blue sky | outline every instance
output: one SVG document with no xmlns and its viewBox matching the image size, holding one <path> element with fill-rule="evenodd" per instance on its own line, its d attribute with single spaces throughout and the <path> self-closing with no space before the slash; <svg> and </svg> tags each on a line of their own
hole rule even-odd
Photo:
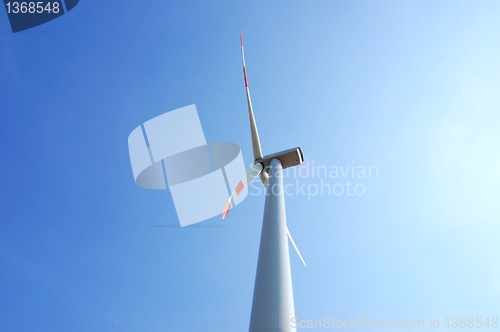
<svg viewBox="0 0 500 332">
<path fill-rule="evenodd" d="M 440 317 L 443 330 L 446 317 L 498 317 L 500 305 L 500 111 L 500 43 L 499 2 L 489 1 L 251 1 L 189 2 L 138 1 L 81 1 L 72 11 L 55 20 L 21 33 L 11 34 L 6 12 L 0 11 L 1 227 L 0 331 L 244 331 L 248 329 L 264 199 L 264 195 L 251 195 L 223 221 L 217 216 L 201 224 L 223 227 L 183 228 L 150 226 L 179 224 L 169 191 L 143 190 L 134 184 L 126 140 L 133 128 L 162 113 L 194 103 L 197 107 L 207 140 L 233 142 L 241 146 L 246 164 L 252 159 L 239 45 L 239 30 L 243 28 L 249 81 L 264 154 L 301 145 L 309 167 L 377 167 L 378 177 L 287 177 L 285 182 L 310 191 L 322 184 L 345 186 L 347 181 L 364 187 L 364 195 L 304 195 L 296 192 L 286 197 L 288 225 L 308 265 L 304 268 L 295 252 L 291 252 L 296 315 L 303 320 L 331 317 L 342 320 L 359 317 L 392 320 L 425 320 Z"/>
</svg>

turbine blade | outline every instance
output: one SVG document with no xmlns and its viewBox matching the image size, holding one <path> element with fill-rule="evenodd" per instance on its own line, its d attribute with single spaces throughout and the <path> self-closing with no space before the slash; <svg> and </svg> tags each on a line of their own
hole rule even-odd
<svg viewBox="0 0 500 332">
<path fill-rule="evenodd" d="M 297 253 L 302 261 L 305 267 L 306 265 L 307 267 L 306 263 L 301 254 L 293 239 L 289 230 L 287 226 L 287 233 L 289 238 Z"/>
<path fill-rule="evenodd" d="M 244 52 L 244 45 L 243 41 L 242 30 L 240 30 L 240 40 L 242 56 L 242 60 L 244 77 L 248 107 L 249 116 L 252 141 L 253 155 L 255 160 L 262 158 L 262 154 L 260 142 L 252 105 L 248 83 L 245 61 Z"/>
<path fill-rule="evenodd" d="M 263 170 L 260 174 L 260 178 L 265 188 L 267 186 L 268 178 L 269 178 L 267 173 L 264 171 Z"/>
<path fill-rule="evenodd" d="M 242 192 L 245 187 L 245 185 L 249 185 L 261 172 L 263 168 L 262 164 L 258 163 L 257 164 L 253 164 L 247 169 L 246 173 L 243 177 L 238 183 L 236 187 L 233 191 L 226 204 L 222 213 L 222 219 L 225 219 L 229 211 L 232 207 L 238 195 Z"/>
</svg>

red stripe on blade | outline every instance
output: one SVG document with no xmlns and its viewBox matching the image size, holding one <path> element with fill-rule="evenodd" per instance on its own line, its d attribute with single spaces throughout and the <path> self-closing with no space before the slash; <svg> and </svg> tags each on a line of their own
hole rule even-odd
<svg viewBox="0 0 500 332">
<path fill-rule="evenodd" d="M 235 190 L 237 194 L 238 196 L 243 189 L 244 189 L 244 185 L 242 181 L 240 181 L 237 186 Z"/>
<path fill-rule="evenodd" d="M 243 67 L 244 76 L 245 86 L 246 87 L 248 87 L 248 83 L 246 71 L 246 67 Z"/>
<path fill-rule="evenodd" d="M 231 207 L 230 201 L 229 203 L 228 201 L 224 208 L 224 210 L 222 214 L 222 219 L 225 219 Z"/>
</svg>

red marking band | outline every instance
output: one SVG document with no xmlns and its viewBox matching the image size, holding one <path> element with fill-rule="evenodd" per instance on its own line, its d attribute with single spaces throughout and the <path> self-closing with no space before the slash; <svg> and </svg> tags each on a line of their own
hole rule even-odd
<svg viewBox="0 0 500 332">
<path fill-rule="evenodd" d="M 246 67 L 244 65 L 243 69 L 244 75 L 245 87 L 248 87 L 248 83 L 246 71 Z"/>
<path fill-rule="evenodd" d="M 240 181 L 237 186 L 235 190 L 237 194 L 238 196 L 243 189 L 244 189 L 244 185 L 242 181 Z"/>
<path fill-rule="evenodd" d="M 231 207 L 230 203 L 229 201 L 226 205 L 222 214 L 222 219 L 225 219 Z"/>
</svg>

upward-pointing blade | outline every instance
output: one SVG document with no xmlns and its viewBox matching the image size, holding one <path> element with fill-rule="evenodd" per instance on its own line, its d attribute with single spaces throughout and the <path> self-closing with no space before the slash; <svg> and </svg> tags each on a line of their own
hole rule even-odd
<svg viewBox="0 0 500 332">
<path fill-rule="evenodd" d="M 253 164 L 247 169 L 246 173 L 233 191 L 229 199 L 224 208 L 222 215 L 222 219 L 225 219 L 229 211 L 234 204 L 235 200 L 244 189 L 246 185 L 247 186 L 260 174 L 263 168 L 262 164 L 258 163 L 257 164 Z"/>
<path fill-rule="evenodd" d="M 240 30 L 240 40 L 242 55 L 242 59 L 244 78 L 248 107 L 249 116 L 252 141 L 253 155 L 255 160 L 262 158 L 262 154 L 260 142 L 252 105 L 249 89 L 245 62 L 244 51 L 244 45 L 243 41 L 242 30 Z"/>
</svg>

